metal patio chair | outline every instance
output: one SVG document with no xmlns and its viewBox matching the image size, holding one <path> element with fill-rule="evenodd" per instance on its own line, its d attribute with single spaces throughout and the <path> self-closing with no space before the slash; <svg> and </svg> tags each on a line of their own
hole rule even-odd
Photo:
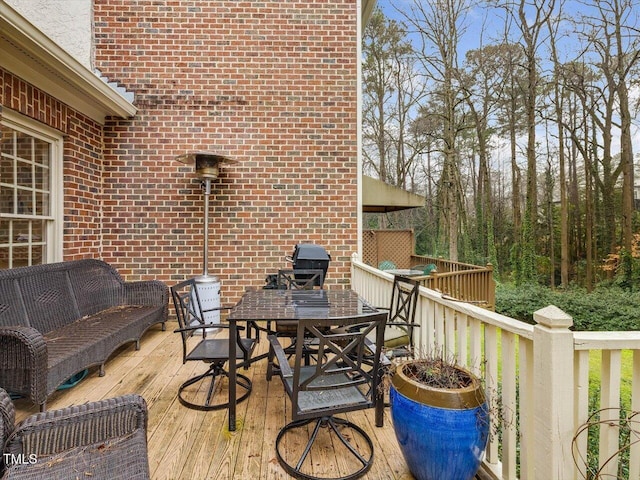
<svg viewBox="0 0 640 480">
<path fill-rule="evenodd" d="M 384 343 L 384 355 L 390 359 L 395 358 L 412 358 L 414 355 L 414 341 L 413 334 L 415 328 L 419 327 L 419 324 L 415 323 L 416 310 L 420 284 L 418 280 L 401 276 L 395 276 L 392 288 L 392 294 L 389 307 L 375 307 L 381 310 L 386 310 L 388 314 L 386 325 Z"/>
<path fill-rule="evenodd" d="M 375 306 L 376 309 L 386 312 L 387 317 L 384 338 L 383 353 L 387 359 L 400 358 L 412 358 L 414 354 L 413 330 L 420 326 L 415 320 L 416 311 L 419 289 L 419 281 L 406 277 L 395 275 L 393 284 L 390 303 L 388 307 Z M 342 327 L 336 331 L 342 331 L 346 327 Z M 369 338 L 370 342 L 374 342 L 375 338 Z"/>
<path fill-rule="evenodd" d="M 378 387 L 380 379 L 380 353 L 384 337 L 385 312 L 379 312 L 358 317 L 333 320 L 302 319 L 297 322 L 297 338 L 313 338 L 318 349 L 317 362 L 312 365 L 305 365 L 302 341 L 297 343 L 292 367 L 280 337 L 274 334 L 268 337 L 270 344 L 268 367 L 268 375 L 275 371 L 281 377 L 285 390 L 291 401 L 292 421 L 281 429 L 276 440 L 276 455 L 281 466 L 292 476 L 303 479 L 336 478 L 333 471 L 331 477 L 316 476 L 313 472 L 318 466 L 310 467 L 308 459 L 321 449 L 325 458 L 327 449 L 334 451 L 337 458 L 342 479 L 354 479 L 363 475 L 372 467 L 374 454 L 373 444 L 368 434 L 359 426 L 337 415 L 373 407 L 380 401 L 380 391 Z M 376 339 L 373 351 L 366 340 L 372 334 Z M 335 327 L 344 327 L 339 333 L 335 333 Z M 312 428 L 306 428 L 309 423 L 316 423 Z"/>
<path fill-rule="evenodd" d="M 323 290 L 324 280 L 324 271 L 321 269 L 282 269 L 278 271 L 277 280 L 278 289 L 289 290 L 312 290 L 317 287 Z M 269 333 L 274 333 L 280 336 L 295 338 L 297 322 L 285 321 L 275 321 L 275 330 Z"/>
<path fill-rule="evenodd" d="M 324 284 L 324 270 L 320 269 L 280 269 L 277 274 L 268 276 L 270 283 L 264 288 L 283 290 L 309 290 L 317 288 L 322 289 Z M 284 321 L 275 322 L 275 327 L 273 321 L 267 319 L 266 324 L 262 325 L 258 322 L 249 322 L 247 329 L 247 335 L 250 335 L 252 330 L 256 330 L 256 337 L 259 342 L 259 332 L 265 332 L 267 335 L 279 333 L 283 336 L 295 337 L 295 323 Z"/>
<path fill-rule="evenodd" d="M 324 271 L 321 269 L 280 269 L 278 271 L 277 282 L 278 288 L 292 290 L 305 290 L 312 289 L 315 287 L 323 288 L 324 282 Z"/>
<path fill-rule="evenodd" d="M 419 290 L 419 281 L 406 277 L 395 275 L 393 284 L 390 303 L 388 307 L 375 307 L 381 311 L 385 312 L 386 317 L 381 366 L 383 372 L 387 372 L 391 366 L 393 359 L 413 358 L 415 353 L 413 335 L 414 329 L 420 326 L 415 320 Z M 376 425 L 382 427 L 384 422 L 381 409 L 376 418 Z M 372 346 L 372 351 L 376 339 L 370 334 L 367 339 L 368 344 Z M 347 329 L 352 330 L 358 326 L 336 328 L 336 333 L 341 332 Z M 386 402 L 384 406 L 390 406 Z"/>
<path fill-rule="evenodd" d="M 206 324 L 204 318 L 204 314 L 209 311 L 230 309 L 232 307 L 223 307 L 206 310 L 202 309 L 195 280 L 189 279 L 171 287 L 171 291 L 179 327 L 173 333 L 180 333 L 182 339 L 183 353 L 183 364 L 189 361 L 201 361 L 209 364 L 207 371 L 187 380 L 179 387 L 178 396 L 180 402 L 187 407 L 199 410 L 214 410 L 228 407 L 228 398 L 219 401 L 215 401 L 216 391 L 216 378 L 219 384 L 222 378 L 229 377 L 228 373 L 224 368 L 224 364 L 228 361 L 236 361 L 238 366 L 248 368 L 256 342 L 255 338 L 243 338 L 239 335 L 243 327 L 237 327 L 237 353 L 235 359 L 229 359 L 229 339 L 225 336 L 213 338 L 207 338 L 208 330 L 212 328 L 221 329 L 228 329 L 230 325 L 222 323 Z M 253 385 L 249 378 L 238 373 L 236 383 L 244 392 L 238 397 L 237 402 L 241 402 L 249 396 Z M 195 332 L 202 332 L 202 339 L 193 348 L 189 348 L 189 341 Z"/>
</svg>

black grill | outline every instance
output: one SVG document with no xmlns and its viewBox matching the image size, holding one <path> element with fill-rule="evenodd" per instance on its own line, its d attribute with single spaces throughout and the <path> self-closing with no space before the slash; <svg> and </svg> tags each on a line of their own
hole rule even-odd
<svg viewBox="0 0 640 480">
<path fill-rule="evenodd" d="M 296 245 L 292 256 L 286 259 L 291 262 L 293 270 L 302 269 L 322 269 L 325 280 L 331 258 L 323 246 L 312 244 L 299 244 Z"/>
</svg>

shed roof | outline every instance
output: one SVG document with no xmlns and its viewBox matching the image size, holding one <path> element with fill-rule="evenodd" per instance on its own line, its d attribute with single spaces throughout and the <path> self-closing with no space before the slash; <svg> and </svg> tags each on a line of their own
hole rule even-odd
<svg viewBox="0 0 640 480">
<path fill-rule="evenodd" d="M 400 188 L 387 184 L 380 180 L 364 175 L 362 187 L 363 195 L 363 211 L 372 213 L 379 212 L 388 212 L 421 207 L 425 205 L 426 197 L 409 192 Z"/>
</svg>

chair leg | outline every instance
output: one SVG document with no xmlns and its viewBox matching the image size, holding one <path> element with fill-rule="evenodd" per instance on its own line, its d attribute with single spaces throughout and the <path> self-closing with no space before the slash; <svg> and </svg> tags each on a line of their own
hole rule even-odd
<svg viewBox="0 0 640 480">
<path fill-rule="evenodd" d="M 192 409 L 204 411 L 223 409 L 229 406 L 228 400 L 225 396 L 225 401 L 221 403 L 212 403 L 212 400 L 215 395 L 215 390 L 216 378 L 224 377 L 228 378 L 228 372 L 223 369 L 222 364 L 218 363 L 210 364 L 209 369 L 204 373 L 186 381 L 179 387 L 178 398 L 181 404 Z M 185 390 L 188 387 L 193 385 L 202 384 L 199 388 L 205 388 L 204 383 L 209 381 L 206 398 L 203 403 L 188 399 Z M 252 389 L 252 381 L 247 377 L 240 374 L 236 374 L 236 384 L 244 390 L 244 393 L 237 398 L 236 402 L 240 403 L 248 397 Z"/>
<path fill-rule="evenodd" d="M 385 391 L 388 389 L 381 388 L 381 384 L 378 384 L 375 401 L 375 423 L 376 427 L 384 427 L 384 408 L 390 406 L 389 404 L 385 402 Z M 382 379 L 389 374 L 389 368 L 382 366 L 378 371 L 378 378 Z"/>
<path fill-rule="evenodd" d="M 367 433 L 360 427 L 346 420 L 331 416 L 314 419 L 308 419 L 291 422 L 280 430 L 276 440 L 276 455 L 280 464 L 288 474 L 298 479 L 319 480 L 349 480 L 359 478 L 368 472 L 373 464 L 373 444 Z M 335 434 L 341 443 L 333 442 L 336 457 L 345 458 L 350 458 L 355 466 L 352 471 L 343 476 L 337 477 L 330 477 L 316 476 L 303 471 L 306 462 L 319 433 L 325 426 L 327 432 Z M 280 445 L 287 433 L 295 429 L 302 428 L 306 431 L 306 426 L 313 421 L 317 422 L 302 453 L 296 461 L 285 458 Z M 346 448 L 338 450 L 340 443 Z M 342 430 L 348 430 L 348 434 L 343 434 Z M 289 452 L 290 449 L 285 448 L 284 452 Z"/>
<path fill-rule="evenodd" d="M 267 381 L 271 381 L 273 375 L 274 363 L 273 364 L 275 355 L 272 347 L 270 346 L 267 359 L 266 379 Z"/>
<path fill-rule="evenodd" d="M 384 407 L 385 409 L 384 397 L 377 399 L 377 401 L 375 407 L 375 423 L 376 427 L 383 427 L 384 425 Z"/>
</svg>

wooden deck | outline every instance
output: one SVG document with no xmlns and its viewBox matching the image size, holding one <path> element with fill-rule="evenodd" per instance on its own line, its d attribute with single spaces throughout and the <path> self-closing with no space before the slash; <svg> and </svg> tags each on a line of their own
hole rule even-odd
<svg viewBox="0 0 640 480">
<path fill-rule="evenodd" d="M 147 401 L 149 408 L 149 422 L 148 431 L 150 472 L 153 479 L 186 480 L 215 479 L 281 479 L 290 478 L 279 465 L 275 455 L 275 438 L 280 428 L 290 420 L 290 404 L 277 377 L 271 383 L 265 380 L 266 361 L 258 362 L 242 373 L 253 379 L 253 390 L 249 398 L 238 406 L 238 431 L 230 433 L 227 428 L 227 410 L 202 412 L 185 408 L 178 402 L 176 394 L 180 384 L 196 372 L 204 371 L 206 365 L 196 362 L 182 363 L 180 337 L 172 332 L 178 324 L 170 321 L 164 333 L 158 325 L 146 333 L 141 342 L 141 349 L 136 351 L 133 344 L 121 348 L 106 365 L 106 375 L 99 378 L 97 369 L 92 369 L 88 377 L 72 389 L 57 392 L 49 399 L 48 408 L 53 409 L 133 392 L 141 394 Z M 392 479 L 413 480 L 401 454 L 391 424 L 387 408 L 384 428 L 375 427 L 373 410 L 353 413 L 348 417 L 367 431 L 374 442 L 375 462 L 369 473 L 362 478 L 371 480 Z M 330 457 L 333 450 L 329 448 L 313 458 L 313 464 L 319 474 L 334 463 Z M 16 404 L 18 421 L 38 410 L 27 400 L 17 400 Z M 263 339 L 257 349 L 265 349 L 267 342 Z"/>
</svg>

